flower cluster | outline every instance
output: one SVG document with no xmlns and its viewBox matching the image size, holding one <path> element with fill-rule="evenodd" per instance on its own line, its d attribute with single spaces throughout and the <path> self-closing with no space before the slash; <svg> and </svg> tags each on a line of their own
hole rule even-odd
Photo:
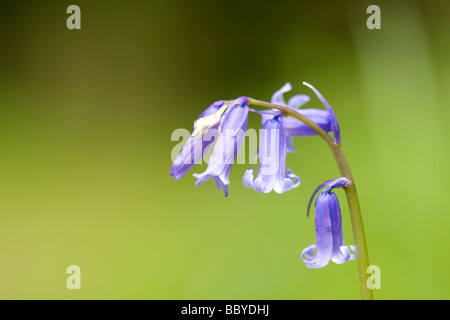
<svg viewBox="0 0 450 320">
<path fill-rule="evenodd" d="M 260 192 L 267 193 L 273 190 L 279 194 L 299 186 L 301 180 L 290 169 L 286 169 L 286 153 L 295 151 L 292 141 L 293 137 L 318 135 L 314 131 L 302 122 L 292 117 L 285 117 L 283 113 L 278 110 L 257 111 L 249 108 L 249 98 L 241 97 L 235 100 L 227 102 L 223 100 L 215 102 L 202 113 L 194 123 L 194 130 L 187 142 L 173 164 L 170 173 L 177 180 L 184 176 L 200 160 L 216 140 L 206 172 L 194 174 L 196 187 L 211 178 L 219 189 L 223 190 L 225 196 L 228 196 L 229 175 L 235 159 L 244 138 L 249 112 L 253 112 L 261 115 L 262 126 L 258 156 L 260 164 L 257 177 L 253 178 L 253 167 L 246 171 L 243 178 L 243 184 L 248 187 Z M 294 110 L 310 119 L 327 132 L 332 131 L 337 143 L 340 142 L 339 127 L 333 111 L 327 102 L 315 88 L 307 84 L 316 94 L 328 110 L 314 109 L 298 109 L 310 100 L 308 96 L 301 94 L 292 96 L 286 104 L 283 95 L 292 89 L 292 85 L 288 83 L 272 95 L 271 103 L 278 106 L 287 107 Z"/>
<path fill-rule="evenodd" d="M 194 186 L 199 186 L 211 178 L 224 195 L 228 196 L 229 175 L 245 136 L 249 112 L 261 115 L 262 129 L 260 133 L 258 156 L 259 166 L 256 178 L 252 167 L 247 170 L 242 179 L 244 186 L 263 193 L 275 192 L 282 193 L 300 186 L 300 178 L 290 169 L 286 169 L 286 157 L 288 152 L 294 152 L 293 138 L 301 136 L 313 136 L 318 134 L 306 124 L 293 117 L 287 117 L 278 108 L 262 111 L 249 108 L 251 98 L 241 97 L 231 101 L 218 101 L 209 106 L 195 121 L 193 132 L 171 167 L 170 173 L 176 181 L 181 178 L 201 160 L 210 147 L 214 144 L 207 168 L 204 172 L 193 174 L 197 180 Z M 324 186 L 329 186 L 318 197 L 316 201 L 315 219 L 317 236 L 315 245 L 311 245 L 302 252 L 302 258 L 309 268 L 322 268 L 331 260 L 337 263 L 342 263 L 355 257 L 343 243 L 339 204 L 336 195 L 330 191 L 334 188 L 345 188 L 350 182 L 343 177 L 320 185 L 313 195 Z M 283 95 L 293 88 L 288 82 L 272 96 L 271 105 L 290 109 L 309 119 L 326 132 L 332 132 L 336 145 L 341 143 L 340 130 L 334 111 L 321 94 L 311 84 L 305 83 L 315 94 L 325 107 L 325 109 L 309 109 L 299 108 L 311 100 L 308 96 L 301 94 L 294 95 L 286 102 Z"/>
</svg>

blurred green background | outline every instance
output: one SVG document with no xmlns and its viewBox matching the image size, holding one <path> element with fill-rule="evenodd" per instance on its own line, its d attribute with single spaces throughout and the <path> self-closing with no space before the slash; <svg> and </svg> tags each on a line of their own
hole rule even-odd
<svg viewBox="0 0 450 320">
<path fill-rule="evenodd" d="M 450 299 L 449 177 L 450 63 L 450 3 L 446 1 L 235 1 L 2 1 L 0 10 L 0 299 L 359 299 L 359 290 L 356 261 L 310 271 L 300 259 L 301 250 L 315 241 L 313 218 L 305 219 L 306 205 L 315 186 L 339 175 L 328 148 L 317 136 L 296 139 L 297 152 L 288 156 L 288 166 L 303 179 L 300 187 L 283 194 L 260 194 L 241 185 L 242 175 L 249 165 L 235 165 L 231 175 L 230 196 L 226 198 L 210 181 L 195 189 L 191 174 L 176 182 L 169 176 L 171 149 L 179 142 L 171 141 L 172 131 L 178 128 L 192 129 L 193 121 L 212 101 L 248 96 L 265 101 L 288 80 L 295 87 L 291 94 L 312 92 L 301 84 L 305 80 L 318 88 L 334 108 L 340 122 L 344 149 L 355 177 L 361 201 L 371 264 L 381 267 L 381 289 L 375 291 L 375 299 Z M 73 264 L 81 267 L 81 290 L 66 289 L 66 268 Z M 67 7 L 74 3 L 81 8 L 81 30 L 66 29 Z M 381 30 L 368 30 L 366 8 L 373 3 L 381 7 Z M 340 191 L 342 210 L 346 243 L 353 244 L 348 209 Z M 248 127 L 260 128 L 259 117 L 253 115 Z M 323 108 L 314 96 L 308 106 Z M 196 166 L 191 172 L 202 172 L 206 166 Z"/>
</svg>

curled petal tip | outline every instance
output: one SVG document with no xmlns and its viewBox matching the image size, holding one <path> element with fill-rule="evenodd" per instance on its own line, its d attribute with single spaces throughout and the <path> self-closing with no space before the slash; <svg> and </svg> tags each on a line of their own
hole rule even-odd
<svg viewBox="0 0 450 320">
<path fill-rule="evenodd" d="M 334 137 L 335 143 L 337 145 L 341 143 L 340 128 L 335 114 L 331 106 L 318 90 L 313 86 L 307 82 L 303 82 L 303 84 L 311 89 L 316 95 L 325 107 L 329 113 L 331 122 L 331 125 Z"/>
</svg>

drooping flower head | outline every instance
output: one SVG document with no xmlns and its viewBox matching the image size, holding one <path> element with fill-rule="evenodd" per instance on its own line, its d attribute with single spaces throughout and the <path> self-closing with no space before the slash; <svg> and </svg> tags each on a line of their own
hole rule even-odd
<svg viewBox="0 0 450 320">
<path fill-rule="evenodd" d="M 356 257 L 356 249 L 353 245 L 346 246 L 343 239 L 342 222 L 340 206 L 336 194 L 331 191 L 335 188 L 346 188 L 351 182 L 347 179 L 342 177 L 334 180 L 327 181 L 320 185 L 315 191 L 312 196 L 308 206 L 308 214 L 309 208 L 315 195 L 321 188 L 326 187 L 317 197 L 315 204 L 315 220 L 316 244 L 311 245 L 303 250 L 301 256 L 307 267 L 312 268 L 321 268 L 326 266 L 331 259 L 334 263 L 341 264 Z"/>
<path fill-rule="evenodd" d="M 213 103 L 200 115 L 194 123 L 194 130 L 173 164 L 170 171 L 170 175 L 174 177 L 175 181 L 184 176 L 192 167 L 202 159 L 205 153 L 214 141 L 217 134 L 220 120 L 227 106 L 224 100 L 221 100 Z"/>
<path fill-rule="evenodd" d="M 259 168 L 257 177 L 254 180 L 253 171 L 253 167 L 246 171 L 243 178 L 243 184 L 247 187 L 252 188 L 259 192 L 267 193 L 273 190 L 277 193 L 282 193 L 291 189 L 299 186 L 300 182 L 299 177 L 294 174 L 291 169 L 285 169 L 286 163 L 286 140 L 282 115 L 278 115 L 270 119 L 266 120 L 261 131 L 259 150 Z"/>
<path fill-rule="evenodd" d="M 198 179 L 194 186 L 199 186 L 210 178 L 215 182 L 217 187 L 223 190 L 225 196 L 228 195 L 229 176 L 231 169 L 244 138 L 247 125 L 249 108 L 248 107 L 248 98 L 242 97 L 235 100 L 225 113 L 219 129 L 219 135 L 211 155 L 207 169 L 202 174 L 194 174 L 194 177 Z"/>
</svg>

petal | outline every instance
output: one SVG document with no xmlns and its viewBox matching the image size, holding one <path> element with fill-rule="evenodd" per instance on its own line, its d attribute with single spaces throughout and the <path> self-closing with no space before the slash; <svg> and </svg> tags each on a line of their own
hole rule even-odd
<svg viewBox="0 0 450 320">
<path fill-rule="evenodd" d="M 211 176 L 209 173 L 205 171 L 206 172 L 200 173 L 202 174 L 194 173 L 193 176 L 198 180 L 195 183 L 195 185 L 196 187 L 202 184 L 208 180 Z"/>
<path fill-rule="evenodd" d="M 317 256 L 316 252 L 314 252 L 316 249 L 316 245 L 314 244 L 309 246 L 303 250 L 301 255 L 304 262 L 315 262 L 316 256 Z"/>
<path fill-rule="evenodd" d="M 175 180 L 178 180 L 184 176 L 197 162 L 199 162 L 202 157 L 200 154 L 203 154 L 201 138 L 196 141 L 189 141 L 193 138 L 189 138 L 188 142 L 186 144 L 181 151 L 178 156 L 173 163 L 170 170 L 170 175 L 174 177 Z M 206 150 L 209 148 L 205 148 L 205 152 Z"/>
<path fill-rule="evenodd" d="M 221 101 L 217 101 L 212 104 L 199 115 L 197 119 L 203 118 L 217 113 L 221 107 L 225 104 L 225 100 L 219 100 Z"/>
<path fill-rule="evenodd" d="M 318 134 L 308 126 L 299 120 L 295 118 L 291 117 L 287 117 L 284 119 L 284 123 L 286 130 L 286 135 L 293 136 L 313 136 Z M 326 110 L 314 109 L 301 109 L 297 111 L 312 121 L 322 128 L 323 130 L 327 132 L 331 131 L 331 124 L 329 114 Z"/>
<path fill-rule="evenodd" d="M 285 177 L 281 183 L 276 183 L 274 187 L 274 191 L 280 194 L 290 190 L 299 186 L 300 184 L 300 178 L 296 175 L 293 173 L 291 169 L 287 169 L 286 171 L 285 169 Z"/>
<path fill-rule="evenodd" d="M 228 183 L 224 183 L 224 182 L 220 177 L 214 176 L 213 175 L 212 179 L 215 183 L 218 189 L 221 189 L 223 192 L 225 197 L 229 196 L 228 195 L 228 190 L 229 180 Z"/>
<path fill-rule="evenodd" d="M 181 178 L 196 164 L 201 160 L 217 136 L 217 125 L 216 127 L 211 128 L 200 137 L 190 137 L 171 167 L 170 174 L 176 180 Z M 224 104 L 224 99 L 213 103 L 198 116 L 197 120 L 217 113 Z M 194 123 L 194 130 L 195 128 L 195 121 Z"/>
<path fill-rule="evenodd" d="M 342 219 L 340 207 L 338 199 L 336 195 L 332 191 L 329 196 L 333 199 L 330 202 L 330 209 L 331 217 L 333 228 L 333 252 L 332 261 L 338 264 L 341 264 L 347 261 L 356 257 L 356 255 L 352 255 L 349 248 L 345 245 L 344 241 L 344 237 L 342 227 Z M 327 190 L 323 191 L 327 193 Z"/>
<path fill-rule="evenodd" d="M 244 186 L 249 188 L 253 188 L 254 177 L 253 172 L 253 167 L 251 167 L 251 168 L 245 171 L 243 178 L 243 184 Z"/>
<path fill-rule="evenodd" d="M 232 164 L 228 164 L 230 165 L 227 165 L 218 177 L 220 180 L 224 185 L 228 185 L 230 184 L 229 177 L 232 166 Z M 218 185 L 217 185 L 218 187 L 220 186 Z"/>
<path fill-rule="evenodd" d="M 329 204 L 330 208 L 330 215 L 332 223 L 333 241 L 333 251 L 332 258 L 333 262 L 338 263 L 343 263 L 347 261 L 350 257 L 350 253 L 348 249 L 341 250 L 341 247 L 345 247 L 343 239 L 342 222 L 341 213 L 339 202 L 337 196 L 332 192 L 328 195 L 330 196 L 330 200 Z"/>
<path fill-rule="evenodd" d="M 295 175 L 291 169 L 287 169 L 286 172 L 286 176 L 292 180 L 293 182 L 293 186 L 294 188 L 299 186 L 300 184 L 300 178 L 296 175 Z"/>
<path fill-rule="evenodd" d="M 264 124 L 262 129 L 260 132 L 260 137 L 259 150 L 258 154 L 260 159 L 258 175 L 265 175 L 276 176 L 279 170 L 279 166 L 280 154 L 283 150 L 282 149 L 282 145 L 285 144 L 285 138 L 282 130 L 281 129 L 282 125 L 280 117 L 275 117 Z"/>
<path fill-rule="evenodd" d="M 260 160 L 258 174 L 257 178 L 250 183 L 248 180 L 246 183 L 259 192 L 267 193 L 273 190 L 278 193 L 282 193 L 296 187 L 300 184 L 300 179 L 289 169 L 285 170 L 287 147 L 287 141 L 284 133 L 283 120 L 283 116 L 277 116 L 272 119 L 265 122 L 261 131 L 259 151 L 259 158 Z M 250 177 L 246 177 L 247 181 Z"/>
<path fill-rule="evenodd" d="M 283 126 L 279 116 L 277 116 L 272 119 L 266 121 L 263 126 L 260 132 L 259 154 L 259 163 L 258 174 L 256 178 L 253 182 L 253 187 L 255 191 L 266 193 L 272 191 L 276 182 L 279 170 L 280 170 L 280 151 L 280 144 L 285 144 L 285 139 L 280 129 Z"/>
<path fill-rule="evenodd" d="M 216 175 L 214 175 L 206 171 L 200 174 L 196 173 L 192 175 L 198 180 L 194 183 L 196 187 L 202 184 L 208 180 L 210 178 L 212 178 L 218 189 L 224 190 L 223 191 L 226 197 L 228 194 L 227 186 L 230 184 L 229 177 L 230 172 L 232 165 L 228 165 L 223 168 L 223 171 Z"/>
<path fill-rule="evenodd" d="M 337 264 L 341 264 L 348 261 L 355 259 L 357 257 L 356 252 L 356 247 L 351 245 L 348 246 L 342 245 L 339 250 L 340 250 L 340 255 L 338 256 L 334 256 L 332 259 L 333 262 Z M 354 253 L 351 252 L 353 251 Z"/>
<path fill-rule="evenodd" d="M 329 201 L 330 203 L 330 195 L 324 193 L 320 193 L 316 201 L 315 218 L 316 244 L 317 256 L 315 264 L 319 267 L 323 267 L 328 264 L 332 256 L 333 245 L 333 241 L 332 224 L 331 219 Z"/>
<path fill-rule="evenodd" d="M 320 268 L 322 267 L 316 264 L 317 254 L 316 245 L 310 245 L 302 251 L 301 255 L 302 259 L 305 263 L 307 267 L 313 269 Z"/>
<path fill-rule="evenodd" d="M 209 160 L 208 168 L 202 174 L 193 174 L 198 180 L 195 185 L 197 186 L 203 183 L 211 177 L 218 177 L 220 180 L 213 179 L 218 187 L 223 190 L 226 195 L 227 193 L 225 186 L 229 184 L 228 178 L 230 173 L 231 168 L 237 155 L 239 149 L 245 136 L 245 131 L 247 126 L 248 114 L 248 98 L 242 97 L 235 100 L 233 104 L 228 109 L 223 116 L 223 119 L 220 125 L 221 126 L 221 130 Z"/>
<path fill-rule="evenodd" d="M 279 157 L 277 178 L 275 183 L 274 190 L 275 192 L 280 194 L 293 188 L 294 184 L 293 180 L 287 175 L 290 174 L 293 176 L 297 177 L 291 173 L 293 172 L 285 169 L 286 165 L 287 146 L 286 141 L 284 125 L 284 117 L 279 117 L 280 120 L 278 125 L 279 129 Z M 299 181 L 298 176 L 296 181 Z"/>
<path fill-rule="evenodd" d="M 286 106 L 286 103 L 283 97 L 284 93 L 289 92 L 292 88 L 291 84 L 288 82 L 280 89 L 273 94 L 271 99 L 271 103 L 273 104 L 282 106 Z"/>
<path fill-rule="evenodd" d="M 276 116 L 280 116 L 283 114 L 280 112 L 275 112 L 271 113 L 267 113 L 261 114 L 261 123 L 263 124 L 272 119 Z M 278 111 L 279 110 L 273 109 L 271 109 L 271 111 L 274 110 Z"/>
<path fill-rule="evenodd" d="M 175 180 L 182 178 L 193 166 L 201 161 L 208 150 L 214 141 L 217 134 L 217 128 L 213 128 L 208 130 L 208 132 L 202 136 L 196 137 L 190 137 L 177 157 L 171 166 L 170 175 L 174 177 Z"/>
<path fill-rule="evenodd" d="M 207 170 L 211 175 L 220 175 L 226 166 L 233 163 L 242 142 L 245 136 L 245 130 L 247 123 L 248 109 L 246 106 L 242 107 L 238 104 L 234 104 L 234 109 L 232 105 L 229 113 L 225 115 L 225 118 L 221 126 L 221 131 L 209 160 L 209 164 Z"/>
<path fill-rule="evenodd" d="M 276 175 L 265 175 L 259 174 L 255 180 L 253 182 L 253 186 L 254 190 L 260 192 L 264 193 L 268 193 L 273 190 L 275 183 L 276 179 Z"/>
<path fill-rule="evenodd" d="M 336 116 L 331 106 L 330 105 L 320 93 L 318 90 L 317 90 L 311 85 L 305 82 L 302 83 L 307 86 L 314 91 L 314 92 L 319 99 L 328 111 L 330 116 L 331 126 L 336 144 L 342 143 L 341 142 L 340 131 L 339 124 L 337 120 Z"/>
<path fill-rule="evenodd" d="M 337 248 L 333 254 L 332 261 L 337 264 L 342 264 L 349 260 L 351 255 L 348 247 L 344 245 L 342 245 Z"/>
<path fill-rule="evenodd" d="M 302 94 L 298 94 L 291 97 L 286 105 L 290 108 L 296 109 L 299 108 L 306 103 L 310 101 L 310 97 L 306 95 Z"/>
</svg>

